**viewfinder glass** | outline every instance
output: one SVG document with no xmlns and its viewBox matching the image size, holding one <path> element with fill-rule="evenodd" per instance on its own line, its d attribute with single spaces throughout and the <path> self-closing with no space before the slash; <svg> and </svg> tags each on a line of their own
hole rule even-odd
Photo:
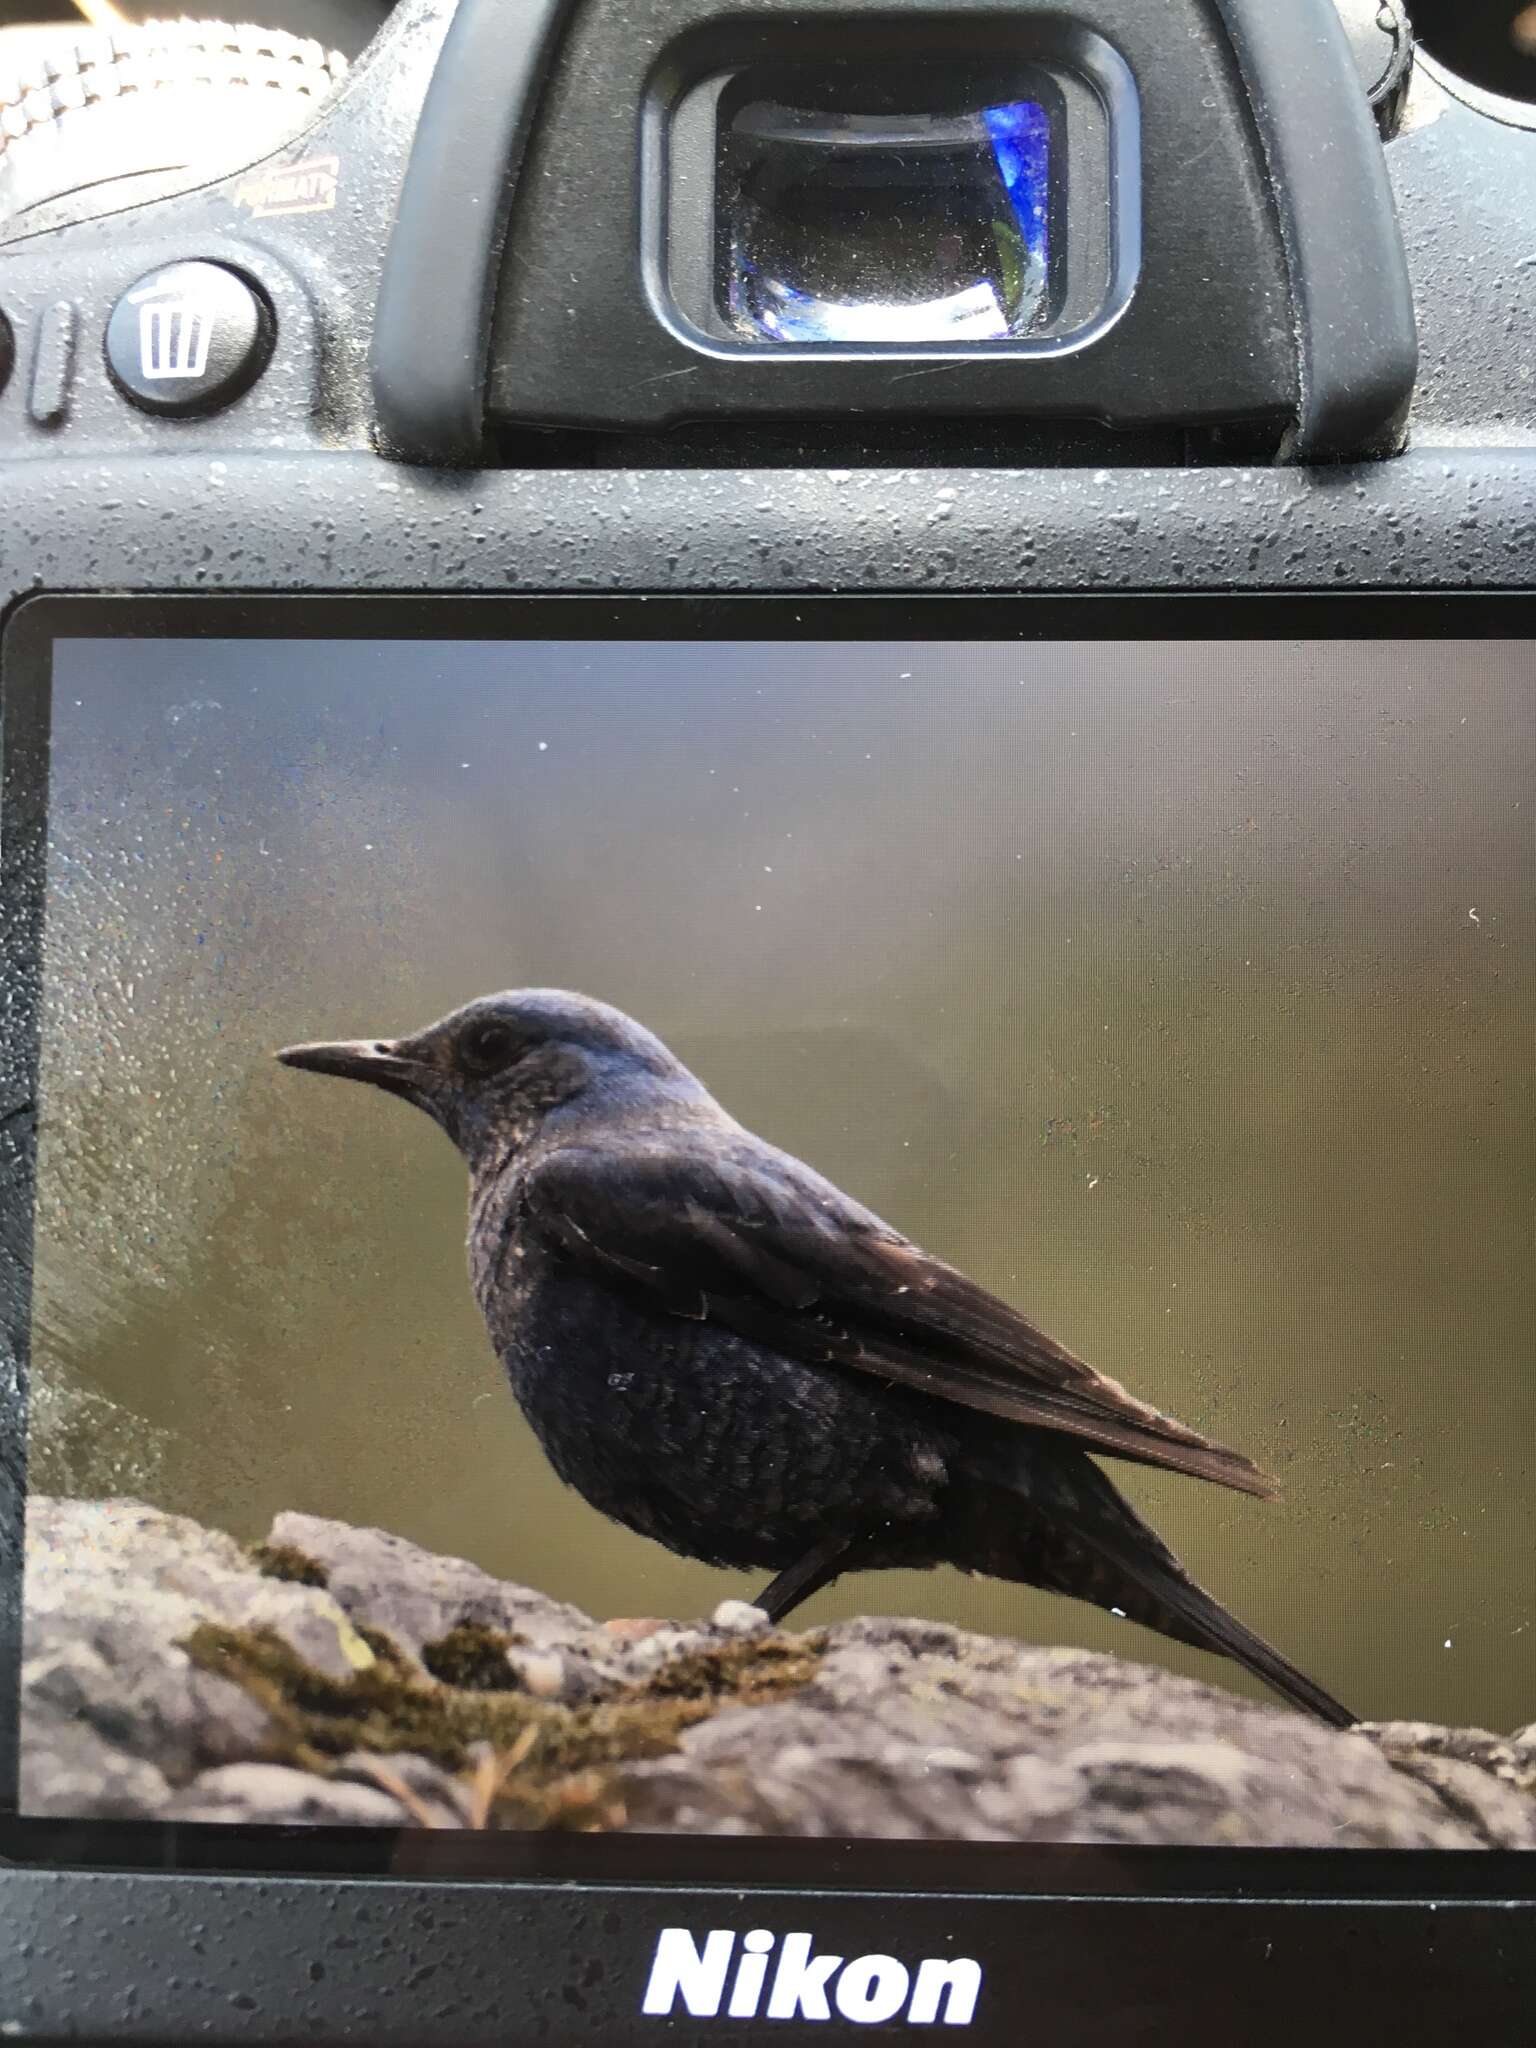
<svg viewBox="0 0 1536 2048">
<path fill-rule="evenodd" d="M 724 130 L 718 168 L 717 214 L 722 308 L 739 337 L 770 343 L 904 344 L 997 342 L 1025 337 L 1041 323 L 1048 300 L 1053 147 L 1051 116 L 1035 99 L 1015 99 L 953 113 L 837 113 L 759 99 L 737 109 Z"/>
</svg>

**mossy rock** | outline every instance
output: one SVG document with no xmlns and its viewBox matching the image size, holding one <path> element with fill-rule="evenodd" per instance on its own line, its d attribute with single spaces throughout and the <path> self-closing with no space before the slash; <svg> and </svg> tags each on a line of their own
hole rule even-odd
<svg viewBox="0 0 1536 2048">
<path fill-rule="evenodd" d="M 330 1584 L 328 1568 L 295 1545 L 258 1542 L 247 1546 L 247 1552 L 261 1575 L 282 1581 L 324 1589 Z"/>
<path fill-rule="evenodd" d="M 507 1660 L 509 1650 L 526 1645 L 527 1638 L 517 1633 L 501 1631 L 485 1624 L 464 1620 L 456 1624 L 445 1636 L 423 1645 L 421 1660 L 428 1673 L 443 1684 L 470 1691 L 502 1691 L 519 1689 L 519 1679 Z"/>
<path fill-rule="evenodd" d="M 682 1732 L 728 1705 L 757 1705 L 793 1696 L 816 1674 L 821 1649 L 792 1638 L 762 1635 L 686 1652 L 605 1699 L 573 1707 L 542 1702 L 517 1689 L 505 1657 L 515 1638 L 475 1624 L 461 1624 L 431 1647 L 436 1654 L 427 1675 L 388 1637 L 375 1629 L 359 1630 L 375 1657 L 369 1668 L 336 1678 L 307 1663 L 276 1631 L 203 1622 L 182 1645 L 195 1666 L 239 1685 L 264 1708 L 270 1725 L 266 1759 L 326 1775 L 358 1751 L 384 1758 L 406 1754 L 422 1757 L 467 1781 L 484 1771 L 487 1758 L 512 1760 L 498 1781 L 487 1824 L 515 1828 L 592 1828 L 623 1816 L 613 1785 L 619 1765 L 672 1753 Z M 487 1684 L 499 1661 L 500 1682 Z"/>
</svg>

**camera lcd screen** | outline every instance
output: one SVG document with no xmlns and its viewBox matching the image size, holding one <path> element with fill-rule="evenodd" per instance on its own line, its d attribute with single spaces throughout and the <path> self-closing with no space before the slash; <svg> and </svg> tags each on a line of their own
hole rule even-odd
<svg viewBox="0 0 1536 2048">
<path fill-rule="evenodd" d="M 10 1016 L 6 1109 L 9 1342 L 28 1389 L 17 1811 L 66 1822 L 618 1834 L 1353 1849 L 1521 1847 L 1536 1715 L 1531 1241 L 1536 714 L 1526 622 L 1470 604 L 1396 608 L 1397 638 L 1370 604 L 554 602 L 36 605 L 23 618 L 4 677 Z"/>
</svg>

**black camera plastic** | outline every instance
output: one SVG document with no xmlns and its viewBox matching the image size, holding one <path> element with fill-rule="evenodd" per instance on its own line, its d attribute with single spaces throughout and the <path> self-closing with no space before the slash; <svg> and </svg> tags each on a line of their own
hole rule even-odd
<svg viewBox="0 0 1536 2048">
<path fill-rule="evenodd" d="M 1415 375 L 1413 300 L 1380 145 L 1334 8 L 1223 0 L 1150 11 L 1131 0 L 1085 0 L 1069 23 L 1052 9 L 839 5 L 799 11 L 787 32 L 772 7 L 720 15 L 704 0 L 639 12 L 550 0 L 515 11 L 472 0 L 456 13 L 414 124 L 441 17 L 429 5 L 406 5 L 298 146 L 273 159 L 287 194 L 244 173 L 181 196 L 92 218 L 93 191 L 9 223 L 3 311 L 26 337 L 0 416 L 4 450 L 147 444 L 148 430 L 101 371 L 98 339 L 122 291 L 170 260 L 210 253 L 246 276 L 276 313 L 282 342 L 245 405 L 196 430 L 199 439 L 378 446 L 420 462 L 495 460 L 508 426 L 657 427 L 680 421 L 989 419 L 1049 460 L 1091 421 L 1120 432 L 1104 451 L 1159 461 L 1186 452 L 1189 429 L 1217 429 L 1211 451 L 1269 461 L 1379 452 L 1399 440 Z M 674 316 L 678 188 L 667 179 L 674 112 L 700 77 L 786 56 L 866 90 L 870 39 L 892 57 L 928 66 L 940 45 L 976 62 L 1037 57 L 1106 98 L 1090 52 L 1114 50 L 1136 80 L 1119 111 L 1118 155 L 1096 182 L 1115 216 L 1112 278 L 1073 336 L 994 346 L 861 347 L 732 353 Z M 1075 253 L 1093 239 L 1070 216 L 1090 203 L 1094 178 L 1073 178 L 1063 242 Z M 1461 228 L 1474 241 L 1484 212 L 1492 264 L 1499 231 L 1486 195 Z M 1411 202 L 1403 211 L 1413 254 L 1433 253 Z M 69 294 L 59 297 L 60 221 L 69 227 Z M 1490 186 L 1511 188 L 1516 163 L 1488 161 Z M 705 210 L 708 179 L 693 178 L 691 207 Z M 1434 162 L 1424 205 L 1444 203 Z M 361 347 L 371 340 L 371 389 L 362 382 Z M 1447 155 L 1428 136 L 1407 154 Z M 378 225 L 397 214 L 384 250 Z"/>
<path fill-rule="evenodd" d="M 1140 178 L 1121 240 L 1135 243 L 1135 281 L 1071 344 L 729 352 L 671 315 L 665 150 L 672 111 L 700 74 L 759 62 L 773 11 L 709 18 L 703 5 L 608 20 L 600 0 L 567 18 L 563 0 L 516 10 L 468 0 L 451 22 L 424 0 L 404 7 L 301 139 L 266 165 L 145 206 L 115 196 L 101 219 L 91 190 L 0 227 L 0 306 L 17 338 L 18 363 L 0 400 L 0 453 L 63 456 L 106 448 L 372 447 L 423 463 L 653 462 L 806 452 L 831 436 L 855 451 L 879 418 L 882 447 L 928 459 L 973 451 L 1049 461 L 1311 460 L 1390 450 L 1404 434 L 1507 439 L 1522 402 L 1518 304 L 1527 276 L 1508 272 L 1530 155 L 1522 133 L 1437 94 L 1436 119 L 1419 118 L 1388 152 L 1402 221 L 1343 28 L 1327 0 L 1281 10 L 1242 0 L 1149 11 L 1127 0 L 1085 0 L 1069 29 L 1052 9 L 799 12 L 790 45 L 847 71 L 840 37 L 872 34 L 921 58 L 951 26 L 964 49 L 1040 54 L 1081 76 L 1088 43 L 1119 50 L 1136 78 Z M 240 272 L 275 313 L 280 342 L 246 399 L 168 432 L 147 422 L 105 373 L 100 345 L 113 304 L 157 268 L 201 253 Z M 705 422 L 661 451 L 529 435 L 527 427 L 655 428 Z M 793 421 L 795 434 L 751 440 L 748 426 Z M 1426 360 L 1413 412 L 1416 309 Z"/>
<path fill-rule="evenodd" d="M 657 308 L 657 266 L 637 262 L 648 159 L 640 147 L 689 78 L 659 48 L 704 14 L 613 7 L 410 0 L 306 132 L 263 165 L 96 219 L 89 194 L 42 222 L 12 221 L 0 254 L 0 598 L 8 621 L 31 592 L 1052 592 L 1527 592 L 1536 535 L 1536 388 L 1529 374 L 1536 273 L 1522 258 L 1536 195 L 1536 142 L 1517 113 L 1423 75 L 1384 157 L 1329 0 L 1188 0 L 1175 8 L 1085 0 L 1075 18 L 1128 57 L 1142 102 L 1142 266 L 1126 315 L 1080 352 L 740 361 L 698 346 Z M 672 1917 L 706 1926 L 719 1898 L 764 1897 L 865 1950 L 885 1947 L 896 1914 L 917 1946 L 955 1931 L 1016 1960 L 1007 2032 L 1028 2017 L 1055 2042 L 1140 2037 L 1355 2040 L 1395 2024 L 1420 2039 L 1472 2022 L 1487 2039 L 1518 2038 L 1536 1998 L 1533 1910 L 1474 1872 L 1326 1871 L 1284 1853 L 1218 1882 L 1197 1855 L 1141 1874 L 1112 1859 L 1030 1898 L 925 1894 L 896 1871 L 882 1894 L 854 1886 L 834 1844 L 752 1868 L 726 1844 L 696 1858 L 643 1856 L 599 1886 L 552 1844 L 517 1885 L 350 1879 L 96 1871 L 88 1828 L 74 1868 L 0 1869 L 0 2023 L 8 2039 L 646 2039 L 629 1979 L 656 1932 L 658 1872 Z M 183 261 L 215 263 L 254 288 L 258 358 L 180 418 L 143 410 L 105 358 L 112 309 Z M 751 64 L 767 11 L 735 9 L 709 64 Z M 0 1465 L 0 1540 L 20 1529 L 20 1446 L 9 1428 Z M 17 1574 L 7 1558 L 3 1653 L 18 1643 Z M 674 420 L 707 422 L 707 433 L 636 434 Z M 935 489 L 951 492 L 952 518 L 932 522 Z M 837 18 L 800 9 L 797 33 Z"/>
</svg>

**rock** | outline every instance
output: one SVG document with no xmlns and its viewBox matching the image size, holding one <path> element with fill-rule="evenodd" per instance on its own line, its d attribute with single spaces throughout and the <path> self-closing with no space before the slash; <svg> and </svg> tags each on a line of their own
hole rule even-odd
<svg viewBox="0 0 1536 2048">
<path fill-rule="evenodd" d="M 451 1628 L 466 1621 L 481 1624 L 539 1647 L 562 1647 L 592 1624 L 575 1609 L 518 1585 L 499 1581 L 468 1561 L 430 1554 L 389 1533 L 286 1512 L 275 1519 L 268 1541 L 274 1545 L 291 1545 L 326 1568 L 329 1593 L 349 1616 L 387 1634 L 418 1657 L 424 1644 L 445 1636 Z"/>
<path fill-rule="evenodd" d="M 276 1764 L 246 1763 L 207 1771 L 166 1802 L 156 1817 L 181 1821 L 234 1821 L 263 1824 L 462 1828 L 472 1824 L 470 1799 L 448 1774 L 418 1757 L 380 1758 L 355 1754 L 344 1759 L 331 1777 Z"/>
<path fill-rule="evenodd" d="M 383 1757 L 356 1752 L 342 1759 L 332 1783 L 349 1782 L 385 1791 L 399 1808 L 392 1825 L 412 1824 L 436 1828 L 462 1828 L 477 1825 L 473 1784 L 466 1785 L 423 1757 L 404 1754 Z M 488 1756 L 481 1760 L 487 1765 L 493 1761 Z"/>
<path fill-rule="evenodd" d="M 21 1780 L 24 1807 L 32 1812 L 79 1812 L 78 1785 L 95 1766 L 122 1814 L 152 1809 L 157 1788 L 181 1786 L 201 1769 L 256 1755 L 267 1733 L 267 1716 L 245 1690 L 193 1665 L 181 1646 L 201 1621 L 214 1621 L 234 1629 L 273 1629 L 317 1670 L 342 1676 L 371 1654 L 328 1592 L 263 1578 L 233 1538 L 131 1501 L 75 1502 L 34 1495 L 28 1502 L 22 1677 Z M 133 1759 L 153 1767 L 149 1775 L 127 1770 Z"/>
<path fill-rule="evenodd" d="M 383 1533 L 288 1513 L 254 1554 L 221 1533 L 133 1502 L 36 1499 L 29 1502 L 22 1738 L 23 1810 L 60 1815 L 388 1827 L 571 1826 L 676 1833 L 1226 1846 L 1536 1848 L 1536 1725 L 1509 1736 L 1394 1721 L 1339 1734 L 1292 1712 L 1110 1656 L 1031 1646 L 916 1621 L 867 1619 L 791 1636 L 741 1601 L 722 1602 L 709 1623 L 613 1630 L 537 1593 Z"/>
<path fill-rule="evenodd" d="M 1525 1793 L 1536 1793 L 1536 1723 L 1505 1738 L 1480 1730 L 1450 1730 L 1419 1722 L 1366 1724 L 1373 1739 L 1394 1762 L 1410 1765 L 1442 1760 L 1469 1766 Z"/>
<path fill-rule="evenodd" d="M 398 1827 L 411 1824 L 411 1815 L 399 1800 L 377 1787 L 270 1764 L 248 1763 L 207 1771 L 169 1801 L 157 1816 L 166 1820 L 274 1825 L 307 1824 Z"/>
<path fill-rule="evenodd" d="M 1466 1763 L 1480 1790 L 1427 1780 L 1400 1767 L 1406 1749 L 1391 1751 L 1360 1731 L 1341 1734 L 1279 1707 L 1252 1703 L 1191 1680 L 1095 1653 L 1029 1647 L 921 1623 L 864 1619 L 829 1630 L 819 1673 L 794 1699 L 748 1712 L 722 1713 L 682 1735 L 676 1755 L 632 1767 L 625 1777 L 629 1825 L 677 1831 L 1176 1845 L 1411 1848 L 1536 1847 L 1536 1803 Z"/>
<path fill-rule="evenodd" d="M 569 1695 L 569 1680 L 565 1660 L 558 1651 L 531 1651 L 514 1648 L 506 1652 L 508 1665 L 529 1693 L 541 1699 L 556 1700 Z"/>
<path fill-rule="evenodd" d="M 1445 1730 L 1428 1724 L 1396 1722 L 1370 1725 L 1365 1730 L 1396 1769 L 1436 1791 L 1443 1804 L 1491 1843 L 1516 1847 L 1536 1845 L 1520 1838 L 1536 1807 L 1536 1728 L 1524 1729 L 1505 1739 L 1480 1730 Z"/>
<path fill-rule="evenodd" d="M 88 1723 L 54 1718 L 46 1707 L 37 1710 L 43 1724 L 24 1749 L 20 1779 L 20 1802 L 23 1813 L 99 1816 L 108 1819 L 138 1819 L 167 1812 L 173 1787 L 152 1763 L 104 1740 Z M 35 1711 L 29 1698 L 28 1713 Z"/>
<path fill-rule="evenodd" d="M 718 1604 L 711 1617 L 713 1627 L 731 1635 L 749 1635 L 766 1631 L 770 1626 L 769 1617 L 764 1610 L 740 1599 L 726 1599 Z"/>
</svg>

